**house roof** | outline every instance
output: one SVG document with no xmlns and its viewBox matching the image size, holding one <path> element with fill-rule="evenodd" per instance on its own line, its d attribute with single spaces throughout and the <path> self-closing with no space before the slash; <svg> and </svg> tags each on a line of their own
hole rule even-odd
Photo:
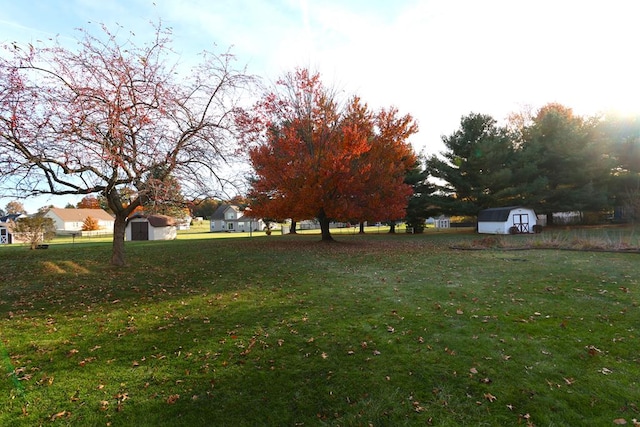
<svg viewBox="0 0 640 427">
<path fill-rule="evenodd" d="M 211 217 L 212 220 L 224 220 L 225 218 L 224 213 L 229 209 L 233 209 L 237 212 L 240 212 L 240 208 L 238 206 L 234 205 L 222 204 L 215 210 Z"/>
<path fill-rule="evenodd" d="M 504 222 L 508 220 L 509 215 L 512 210 L 516 209 L 523 208 L 522 206 L 513 206 L 509 207 L 503 207 L 484 209 L 478 213 L 478 222 Z"/>
<path fill-rule="evenodd" d="M 102 209 L 70 209 L 52 208 L 48 211 L 59 217 L 62 221 L 67 222 L 83 222 L 87 217 L 91 217 L 97 220 L 108 221 L 112 221 L 115 219 Z"/>
</svg>

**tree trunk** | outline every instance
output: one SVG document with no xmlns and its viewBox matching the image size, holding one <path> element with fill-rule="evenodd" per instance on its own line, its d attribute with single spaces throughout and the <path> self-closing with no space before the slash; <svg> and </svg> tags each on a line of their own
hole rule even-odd
<svg viewBox="0 0 640 427">
<path fill-rule="evenodd" d="M 360 222 L 359 225 L 359 234 L 365 234 L 364 226 L 364 222 Z"/>
<path fill-rule="evenodd" d="M 390 227 L 389 232 L 391 234 L 395 234 L 396 231 L 395 228 L 396 225 L 395 222 L 391 222 L 389 223 Z"/>
<path fill-rule="evenodd" d="M 552 226 L 553 224 L 553 213 L 547 213 L 546 215 L 547 221 L 546 225 L 548 226 Z"/>
<path fill-rule="evenodd" d="M 122 212 L 117 212 L 114 223 L 114 232 L 113 239 L 112 252 L 111 265 L 118 266 L 125 266 L 125 236 L 126 222 L 127 216 Z"/>
<path fill-rule="evenodd" d="M 330 242 L 334 241 L 330 233 L 329 224 L 330 224 L 330 220 L 326 215 L 323 208 L 322 210 L 321 208 L 318 218 L 320 224 L 321 230 L 321 240 L 324 242 Z"/>
<path fill-rule="evenodd" d="M 292 220 L 290 229 L 289 234 L 297 234 L 297 229 L 296 231 L 297 223 L 295 220 Z"/>
</svg>

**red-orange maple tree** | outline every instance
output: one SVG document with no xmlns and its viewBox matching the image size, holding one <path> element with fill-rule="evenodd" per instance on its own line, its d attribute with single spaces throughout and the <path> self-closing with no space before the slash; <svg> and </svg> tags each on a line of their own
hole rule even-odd
<svg viewBox="0 0 640 427">
<path fill-rule="evenodd" d="M 384 220 L 403 218 L 411 188 L 403 182 L 405 174 L 417 160 L 407 139 L 417 131 L 417 126 L 410 115 L 400 116 L 395 108 L 373 112 L 357 97 L 352 97 L 342 108 L 333 91 L 323 85 L 318 75 L 303 69 L 286 75 L 279 81 L 273 91 L 266 94 L 253 110 L 244 112 L 237 122 L 243 130 L 244 141 L 249 147 L 249 157 L 255 173 L 250 194 L 253 212 L 258 216 L 280 219 L 289 218 L 296 220 L 316 218 L 320 223 L 323 240 L 332 240 L 329 228 L 330 220 Z"/>
<path fill-rule="evenodd" d="M 76 207 L 79 209 L 101 209 L 101 207 L 100 202 L 98 198 L 92 195 L 89 195 L 84 197 L 77 203 Z"/>
</svg>

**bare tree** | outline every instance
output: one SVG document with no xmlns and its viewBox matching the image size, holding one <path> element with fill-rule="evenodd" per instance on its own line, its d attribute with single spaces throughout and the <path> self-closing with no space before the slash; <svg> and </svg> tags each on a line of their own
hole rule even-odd
<svg viewBox="0 0 640 427">
<path fill-rule="evenodd" d="M 122 29 L 113 34 L 104 25 L 99 37 L 82 29 L 77 51 L 73 51 L 56 42 L 53 46 L 5 46 L 10 55 L 0 59 L 0 184 L 6 193 L 10 188 L 19 195 L 97 195 L 105 198 L 115 218 L 111 264 L 120 266 L 125 264 L 125 222 L 133 210 L 149 201 L 157 191 L 157 182 L 171 175 L 181 182 L 183 190 L 192 189 L 199 192 L 214 185 L 223 167 L 226 155 L 232 152 L 232 115 L 241 94 L 252 79 L 243 71 L 233 67 L 233 55 L 203 52 L 200 63 L 187 73 L 172 58 L 170 31 L 157 24 L 152 42 L 136 45 L 133 32 L 121 38 Z M 150 181 L 156 183 L 153 189 L 147 187 Z"/>
</svg>

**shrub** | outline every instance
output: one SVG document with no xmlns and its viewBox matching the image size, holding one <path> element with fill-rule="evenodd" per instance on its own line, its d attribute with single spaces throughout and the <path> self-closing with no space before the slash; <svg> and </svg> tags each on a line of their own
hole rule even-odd
<svg viewBox="0 0 640 427">
<path fill-rule="evenodd" d="M 100 228 L 98 220 L 90 216 L 87 216 L 83 222 L 83 224 L 81 230 L 84 231 L 94 231 L 99 229 Z"/>
<path fill-rule="evenodd" d="M 30 246 L 30 249 L 36 249 L 38 245 L 45 241 L 51 240 L 55 235 L 55 226 L 53 220 L 50 218 L 39 215 L 34 216 L 19 218 L 14 225 L 12 230 L 14 234 Z"/>
</svg>

